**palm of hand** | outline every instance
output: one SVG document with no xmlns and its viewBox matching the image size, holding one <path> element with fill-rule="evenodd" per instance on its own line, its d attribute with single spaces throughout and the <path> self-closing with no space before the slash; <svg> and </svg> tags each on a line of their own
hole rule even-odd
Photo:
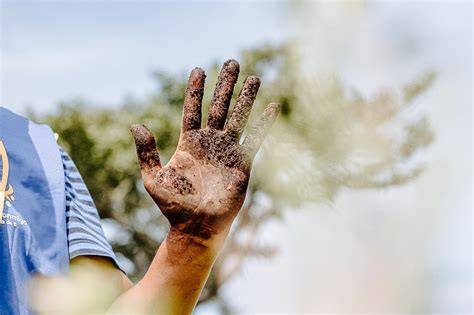
<svg viewBox="0 0 474 315">
<path fill-rule="evenodd" d="M 201 128 L 201 108 L 205 76 L 202 70 L 196 69 L 191 73 L 186 91 L 181 134 L 177 149 L 165 167 L 161 166 L 153 135 L 142 125 L 133 125 L 131 129 L 134 135 L 145 188 L 174 227 L 185 233 L 207 239 L 229 227 L 244 202 L 253 157 L 263 139 L 264 134 L 278 114 L 278 105 L 273 103 L 269 105 L 263 114 L 260 121 L 241 145 L 238 141 L 247 120 L 260 83 L 257 77 L 247 77 L 229 122 L 224 126 L 234 85 L 238 76 L 238 62 L 228 61 L 223 66 L 209 110 L 209 116 L 206 128 Z"/>
</svg>

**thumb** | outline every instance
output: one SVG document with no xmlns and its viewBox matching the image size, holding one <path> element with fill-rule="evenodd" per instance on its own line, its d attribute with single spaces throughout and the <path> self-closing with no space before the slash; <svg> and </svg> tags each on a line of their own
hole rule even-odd
<svg viewBox="0 0 474 315">
<path fill-rule="evenodd" d="M 151 131 L 145 126 L 141 124 L 134 124 L 129 127 L 132 133 L 135 141 L 137 154 L 140 165 L 142 172 L 147 172 L 153 170 L 157 170 L 161 169 L 160 157 L 156 147 L 155 139 Z"/>
</svg>

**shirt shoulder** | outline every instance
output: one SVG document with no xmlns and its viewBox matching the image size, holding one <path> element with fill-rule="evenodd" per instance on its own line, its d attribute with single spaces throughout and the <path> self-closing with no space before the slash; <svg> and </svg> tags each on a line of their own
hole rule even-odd
<svg viewBox="0 0 474 315">
<path fill-rule="evenodd" d="M 105 236 L 97 209 L 89 192 L 75 164 L 69 155 L 61 148 L 60 149 L 65 177 L 66 213 L 66 222 L 69 256 L 71 259 L 81 256 L 100 256 L 109 258 L 121 269 L 113 251 Z"/>
</svg>

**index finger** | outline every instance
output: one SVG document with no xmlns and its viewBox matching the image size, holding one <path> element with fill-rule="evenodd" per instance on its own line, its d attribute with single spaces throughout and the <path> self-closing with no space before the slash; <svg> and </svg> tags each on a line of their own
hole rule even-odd
<svg viewBox="0 0 474 315">
<path fill-rule="evenodd" d="M 203 70 L 199 68 L 194 68 L 189 77 L 185 97 L 183 109 L 181 130 L 184 132 L 193 129 L 199 129 L 201 125 L 201 111 L 203 95 L 204 94 L 205 74 Z"/>
</svg>

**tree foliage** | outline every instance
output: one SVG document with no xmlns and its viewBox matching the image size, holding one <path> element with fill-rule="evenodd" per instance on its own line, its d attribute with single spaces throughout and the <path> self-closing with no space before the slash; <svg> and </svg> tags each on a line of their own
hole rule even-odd
<svg viewBox="0 0 474 315">
<path fill-rule="evenodd" d="M 265 46 L 243 51 L 241 55 L 241 77 L 235 91 L 240 89 L 244 78 L 251 74 L 260 76 L 263 83 L 250 121 L 259 115 L 265 105 L 272 101 L 282 104 L 282 113 L 268 141 L 272 146 L 265 146 L 257 157 L 246 201 L 234 225 L 225 249 L 218 260 L 201 297 L 201 302 L 213 301 L 220 304 L 223 312 L 230 310 L 219 293 L 223 284 L 237 273 L 245 260 L 251 257 L 270 257 L 276 249 L 256 244 L 255 237 L 263 225 L 272 219 L 278 218 L 285 209 L 293 209 L 305 203 L 331 201 L 342 188 L 356 189 L 379 188 L 403 184 L 420 174 L 423 165 L 416 158 L 419 150 L 429 145 L 433 138 L 427 118 L 419 113 L 413 114 L 416 97 L 426 90 L 434 79 L 434 74 L 428 73 L 414 83 L 402 86 L 399 92 L 383 91 L 369 99 L 347 89 L 337 77 L 321 77 L 302 75 L 304 69 L 290 45 Z M 130 277 L 137 279 L 145 272 L 167 230 L 167 223 L 143 189 L 132 139 L 127 126 L 137 122 L 146 124 L 156 135 L 158 147 L 164 163 L 172 155 L 178 140 L 182 105 L 187 76 L 157 71 L 154 75 L 157 85 L 152 96 L 144 100 L 127 99 L 121 104 L 104 108 L 79 99 L 60 104 L 54 112 L 44 115 L 30 114 L 35 120 L 49 124 L 59 135 L 59 142 L 75 161 L 96 203 L 105 226 L 114 231 L 111 242 L 115 251 L 131 268 Z M 208 69 L 204 105 L 210 101 L 220 65 L 212 64 Z"/>
</svg>

